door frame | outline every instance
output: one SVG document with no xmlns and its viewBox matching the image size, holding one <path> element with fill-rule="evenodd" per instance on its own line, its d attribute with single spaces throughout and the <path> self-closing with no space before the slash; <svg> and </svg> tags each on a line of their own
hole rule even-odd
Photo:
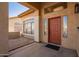
<svg viewBox="0 0 79 59">
<path fill-rule="evenodd" d="M 61 38 L 61 16 L 56 16 L 58 17 L 54 17 L 48 18 L 48 43 L 53 44 L 54 44 L 56 43 L 51 43 L 49 42 L 50 36 L 50 22 L 49 24 L 50 19 L 60 18 L 60 44 L 56 44 L 57 45 L 61 45 L 61 41 L 62 43 Z"/>
</svg>

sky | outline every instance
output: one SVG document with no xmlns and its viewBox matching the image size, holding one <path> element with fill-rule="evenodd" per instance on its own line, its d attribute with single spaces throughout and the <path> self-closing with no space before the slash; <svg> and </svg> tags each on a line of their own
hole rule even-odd
<svg viewBox="0 0 79 59">
<path fill-rule="evenodd" d="M 9 2 L 8 6 L 9 4 L 9 17 L 14 17 L 20 14 L 25 11 L 29 10 L 29 8 L 22 5 L 16 2 Z"/>
</svg>

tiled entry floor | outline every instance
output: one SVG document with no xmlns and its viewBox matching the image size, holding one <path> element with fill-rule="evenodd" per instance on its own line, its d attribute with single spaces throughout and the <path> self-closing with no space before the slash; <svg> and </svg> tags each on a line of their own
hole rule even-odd
<svg viewBox="0 0 79 59">
<path fill-rule="evenodd" d="M 13 39 L 9 39 L 9 51 L 11 51 L 21 47 L 24 46 L 28 45 L 34 42 L 34 41 L 35 40 L 24 37 L 18 37 L 20 38 Z"/>
<path fill-rule="evenodd" d="M 59 51 L 58 51 L 45 47 L 46 44 L 38 43 L 34 42 L 36 43 L 29 44 L 31 45 L 25 46 L 10 52 L 10 56 L 8 57 L 76 57 L 76 52 L 73 50 L 61 47 Z"/>
</svg>

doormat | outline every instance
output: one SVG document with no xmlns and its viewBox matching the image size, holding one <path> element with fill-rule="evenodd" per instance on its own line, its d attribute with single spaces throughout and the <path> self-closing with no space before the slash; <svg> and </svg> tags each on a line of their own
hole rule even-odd
<svg viewBox="0 0 79 59">
<path fill-rule="evenodd" d="M 45 47 L 56 50 L 58 51 L 60 47 L 55 45 L 47 44 Z"/>
</svg>

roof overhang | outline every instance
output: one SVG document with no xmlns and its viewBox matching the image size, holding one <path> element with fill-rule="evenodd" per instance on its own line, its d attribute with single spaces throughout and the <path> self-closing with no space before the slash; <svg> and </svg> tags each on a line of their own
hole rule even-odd
<svg viewBox="0 0 79 59">
<path fill-rule="evenodd" d="M 34 10 L 32 9 L 29 10 L 24 12 L 17 16 L 20 18 L 25 16 L 29 14 L 34 12 Z"/>
</svg>

